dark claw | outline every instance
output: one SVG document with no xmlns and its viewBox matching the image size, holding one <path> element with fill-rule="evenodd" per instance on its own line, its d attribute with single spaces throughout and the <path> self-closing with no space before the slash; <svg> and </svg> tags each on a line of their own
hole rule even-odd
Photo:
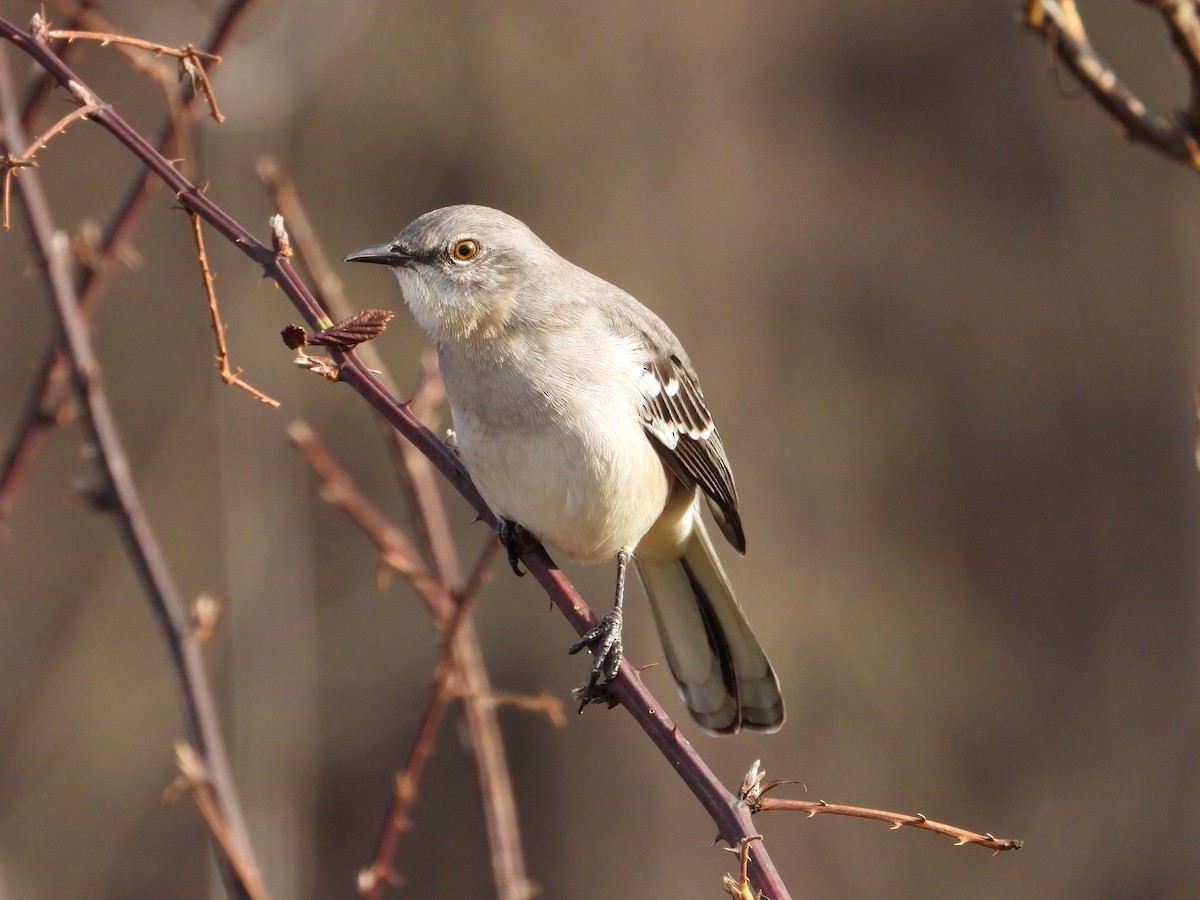
<svg viewBox="0 0 1200 900">
<path fill-rule="evenodd" d="M 608 686 L 616 678 L 623 655 L 622 634 L 622 609 L 615 606 L 597 625 L 569 648 L 567 653 L 574 655 L 586 647 L 593 651 L 593 660 L 589 680 L 574 692 L 580 702 L 579 713 L 591 702 L 604 702 L 608 697 Z"/>
<path fill-rule="evenodd" d="M 499 538 L 506 550 L 509 565 L 518 577 L 522 577 L 526 573 L 520 569 L 520 556 L 537 546 L 537 539 L 517 522 L 503 517 L 499 517 L 497 527 Z"/>
</svg>

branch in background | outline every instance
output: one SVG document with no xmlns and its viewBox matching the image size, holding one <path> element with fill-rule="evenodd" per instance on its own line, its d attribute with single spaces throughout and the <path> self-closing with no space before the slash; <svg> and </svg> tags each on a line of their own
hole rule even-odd
<svg viewBox="0 0 1200 900">
<path fill-rule="evenodd" d="M 450 696 L 450 686 L 457 667 L 454 661 L 454 646 L 473 600 L 465 596 L 457 605 L 449 621 L 444 623 L 443 646 L 432 680 L 429 700 L 422 714 L 406 763 L 394 779 L 393 796 L 378 839 L 372 863 L 358 874 L 357 887 L 360 894 L 373 900 L 382 896 L 387 885 L 398 885 L 399 879 L 392 866 L 400 835 L 411 828 L 409 810 L 418 793 L 418 787 L 425 763 L 433 751 L 434 741 Z"/>
<path fill-rule="evenodd" d="M 4 535 L 6 521 L 27 478 L 35 458 L 50 429 L 70 418 L 63 409 L 67 386 L 66 364 L 55 338 L 48 348 L 33 380 L 33 386 L 0 468 L 0 541 Z M 123 200 L 110 220 L 97 251 L 92 255 L 77 289 L 80 311 L 86 322 L 93 316 L 112 274 L 141 223 L 149 196 L 162 184 L 149 169 L 142 169 L 134 178 Z M 216 19 L 204 47 L 214 54 L 225 46 L 251 0 L 229 0 Z M 161 153 L 178 144 L 178 138 L 194 112 L 194 95 L 188 94 L 180 100 L 178 114 L 170 116 L 158 135 L 155 146 Z M 30 117 L 40 94 L 31 91 L 22 114 Z M 44 69 L 44 80 L 52 84 L 59 83 L 50 71 Z"/>
<path fill-rule="evenodd" d="M 40 110 L 43 103 L 55 85 L 53 78 L 43 70 L 35 77 L 25 93 L 21 109 L 21 123 L 23 128 L 27 130 L 31 129 L 34 118 Z M 72 29 L 82 26 L 87 15 L 91 13 L 95 0 L 83 0 L 73 11 L 66 28 Z M 55 49 L 60 57 L 67 58 L 72 54 L 72 46 L 63 41 Z"/>
<path fill-rule="evenodd" d="M 1200 26 L 1194 0 L 1138 0 L 1155 9 L 1165 18 L 1174 44 L 1185 62 L 1191 83 L 1188 111 L 1168 118 L 1149 111 L 1145 105 L 1093 48 L 1073 0 L 1027 0 L 1023 20 L 1025 27 L 1041 36 L 1097 103 L 1113 120 L 1128 139 L 1145 144 L 1161 154 L 1200 171 Z"/>
<path fill-rule="evenodd" d="M 717 824 L 719 838 L 734 846 L 754 833 L 748 809 L 729 793 L 676 727 L 627 662 L 623 662 L 609 694 L 613 700 L 620 703 L 646 733 Z M 253 235 L 206 196 L 115 111 L 104 105 L 90 119 L 105 128 L 175 192 L 181 204 L 201 215 L 216 230 L 263 269 L 313 327 L 325 327 L 323 312 L 290 263 Z M 495 521 L 456 455 L 387 390 L 354 353 L 334 354 L 341 378 L 410 440 L 494 529 Z M 522 560 L 578 634 L 584 635 L 597 623 L 586 603 L 545 552 L 540 548 L 525 554 Z M 43 43 L 0 17 L 0 35 L 53 74 L 60 86 L 75 86 L 91 95 L 78 76 Z M 790 896 L 762 842 L 752 844 L 748 873 L 755 887 L 776 900 Z"/>
<path fill-rule="evenodd" d="M 164 793 L 164 799 L 171 801 L 181 791 L 187 791 L 192 797 L 209 829 L 242 881 L 251 900 L 267 900 L 268 894 L 253 860 L 242 855 L 242 849 L 232 834 L 204 763 L 193 747 L 180 741 L 175 748 L 177 766 L 182 774 Z"/>
<path fill-rule="evenodd" d="M 202 757 L 215 800 L 226 826 L 225 837 L 237 850 L 236 857 L 225 853 L 220 839 L 217 843 L 222 874 L 229 892 L 236 897 L 254 896 L 237 866 L 254 859 L 235 792 L 212 692 L 198 644 L 192 637 L 187 613 L 133 483 L 129 463 L 104 390 L 100 364 L 94 353 L 69 271 L 65 242 L 59 238 L 37 172 L 29 171 L 17 184 L 29 230 L 33 255 L 44 277 L 84 427 L 102 473 L 110 505 L 132 563 L 168 643 L 183 698 L 191 740 Z M 0 54 L 0 111 L 3 117 L 3 142 L 9 153 L 22 151 L 26 144 L 19 116 L 16 93 L 6 55 Z M 92 105 L 90 92 L 76 84 L 72 92 L 85 105 Z"/>
<path fill-rule="evenodd" d="M 508 769 L 494 712 L 495 702 L 482 661 L 482 653 L 470 619 L 453 626 L 465 603 L 470 601 L 489 576 L 499 543 L 493 534 L 463 590 L 454 595 L 432 575 L 402 531 L 387 521 L 354 485 L 346 472 L 337 464 L 311 428 L 302 423 L 293 423 L 288 434 L 322 483 L 322 498 L 340 508 L 375 544 L 384 562 L 408 578 L 425 602 L 444 636 L 452 629 L 457 636 L 450 646 L 457 684 L 450 680 L 448 670 L 443 678 L 434 677 L 435 690 L 418 729 L 418 734 L 403 773 L 398 775 L 390 809 L 380 833 L 372 863 L 359 874 L 358 887 L 368 898 L 379 898 L 389 884 L 395 883 L 390 861 L 398 848 L 399 836 L 408 826 L 407 808 L 415 796 L 415 778 L 432 746 L 432 740 L 447 699 L 456 694 L 463 699 L 471 744 L 474 749 L 486 816 L 498 897 L 515 899 L 532 896 L 530 883 L 527 878 Z"/>
<path fill-rule="evenodd" d="M 888 823 L 893 830 L 907 826 L 948 836 L 956 841 L 956 845 L 977 844 L 993 850 L 995 854 L 1005 851 L 1022 849 L 1022 840 L 997 838 L 989 833 L 976 833 L 954 826 L 930 820 L 924 814 L 909 815 L 868 808 L 828 803 L 822 800 L 811 801 L 767 798 L 763 795 L 782 784 L 795 783 L 787 780 L 775 780 L 764 782 L 766 772 L 761 767 L 760 761 L 756 760 L 744 778 L 738 797 L 747 803 L 753 813 L 774 810 L 804 811 L 810 818 L 820 813 L 872 819 Z"/>
</svg>

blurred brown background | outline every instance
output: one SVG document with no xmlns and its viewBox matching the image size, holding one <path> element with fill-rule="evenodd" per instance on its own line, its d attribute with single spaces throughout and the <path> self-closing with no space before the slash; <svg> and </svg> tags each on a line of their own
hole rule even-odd
<svg viewBox="0 0 1200 900">
<path fill-rule="evenodd" d="M 759 756 L 770 775 L 805 780 L 809 797 L 913 812 L 1028 842 L 1007 856 L 876 823 L 775 813 L 756 821 L 796 898 L 1180 898 L 1197 893 L 1197 475 L 1193 459 L 1200 183 L 1183 168 L 1123 142 L 1033 37 L 1014 25 L 1018 3 L 763 3 L 720 9 L 689 3 L 348 3 L 260 3 L 213 75 L 227 123 L 197 127 L 197 160 L 211 197 L 263 237 L 270 208 L 252 172 L 258 156 L 273 153 L 291 169 L 331 255 L 386 238 L 426 209 L 460 201 L 495 205 L 522 218 L 562 254 L 634 293 L 671 323 L 697 364 L 739 480 L 750 553 L 726 564 L 783 678 L 791 718 L 779 736 L 715 740 L 683 728 L 730 787 Z M 437 646 L 425 612 L 400 580 L 376 592 L 371 548 L 317 493 L 283 434 L 291 419 L 309 420 L 383 508 L 404 514 L 371 414 L 355 394 L 295 370 L 277 332 L 298 316 L 242 256 L 209 237 L 235 365 L 285 405 L 275 413 L 219 383 L 186 218 L 160 195 L 138 245 L 144 265 L 117 277 L 95 330 L 111 393 L 145 498 L 184 594 L 220 593 L 227 613 L 209 654 L 256 848 L 276 897 L 351 897 L 426 698 Z M 92 472 L 74 429 L 55 434 L 20 501 L 0 557 L 0 897 L 204 898 L 211 895 L 208 844 L 192 804 L 159 802 L 183 726 L 167 655 L 110 521 L 71 500 L 71 482 Z M 715 897 L 736 860 L 711 845 L 714 827 L 625 715 L 593 709 L 561 731 L 525 712 L 503 711 L 531 874 L 548 897 Z M 488 897 L 491 883 L 472 772 L 452 718 L 444 726 L 397 863 L 411 897 Z M 478 608 L 484 647 L 497 687 L 567 696 L 587 664 L 564 653 L 573 636 L 533 583 L 499 570 Z M 79 123 L 38 157 L 62 227 L 106 216 L 136 167 L 100 128 Z M 0 360 L 0 434 L 6 442 L 52 325 L 19 228 L 0 243 L 6 349 Z M 1097 46 L 1153 105 L 1170 110 L 1186 93 L 1158 19 L 1131 2 L 1082 5 Z M 77 67 L 135 125 L 156 130 L 162 101 L 113 49 L 84 48 Z M 104 12 L 130 32 L 173 44 L 201 41 L 216 2 L 104 3 Z M 379 343 L 402 382 L 413 383 L 426 342 L 402 314 Z M 395 283 L 378 269 L 338 266 L 356 306 L 400 305 Z M 644 603 L 633 602 L 626 650 L 635 663 L 660 658 Z M 607 605 L 612 567 L 569 571 L 596 606 Z M 485 535 L 457 498 L 449 504 L 468 559 Z M 645 676 L 675 714 L 682 712 L 662 666 Z M 9 1 L 3 14 L 24 23 L 36 7 Z"/>
</svg>

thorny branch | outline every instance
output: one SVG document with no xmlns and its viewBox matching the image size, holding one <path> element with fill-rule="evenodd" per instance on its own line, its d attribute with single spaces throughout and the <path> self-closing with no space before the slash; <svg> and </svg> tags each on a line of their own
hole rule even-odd
<svg viewBox="0 0 1200 900">
<path fill-rule="evenodd" d="M 63 401 L 67 381 L 65 361 L 55 340 L 48 347 L 33 379 L 33 387 L 0 467 L 0 540 L 3 536 L 4 525 L 41 445 L 50 428 L 67 421 L 71 416 Z M 146 167 L 137 173 L 104 231 L 99 245 L 86 262 L 78 290 L 80 310 L 86 321 L 93 315 L 110 278 L 141 222 L 148 198 L 161 184 Z M 220 50 L 231 36 L 251 0 L 227 0 L 226 5 L 217 15 L 205 45 L 212 53 Z M 173 145 L 178 148 L 182 133 L 194 109 L 194 94 L 187 93 L 178 104 L 178 112 L 170 116 L 160 132 L 154 146 L 162 153 Z M 31 117 L 41 93 L 31 93 L 23 112 L 22 121 Z M 44 68 L 44 82 L 57 83 L 52 72 Z"/>
<path fill-rule="evenodd" d="M 217 348 L 216 360 L 220 377 L 224 384 L 237 386 L 259 400 L 276 409 L 281 403 L 244 381 L 240 376 L 242 372 L 241 368 L 231 369 L 225 335 L 226 326 L 221 319 L 215 292 L 213 275 L 209 267 L 203 239 L 203 233 L 200 217 L 194 212 L 188 209 L 188 215 L 191 223 L 203 285 L 207 299 Z"/>
<path fill-rule="evenodd" d="M 7 151 L 0 160 L 0 167 L 3 171 L 3 184 L 1 189 L 3 196 L 3 230 L 10 231 L 10 198 L 11 180 L 20 168 L 32 168 L 38 165 L 34 157 L 37 151 L 46 145 L 51 138 L 57 134 L 64 132 L 67 126 L 78 119 L 85 118 L 94 112 L 96 107 L 92 105 L 84 105 L 77 108 L 63 117 L 39 136 L 31 141 L 21 153 L 15 155 Z"/>
<path fill-rule="evenodd" d="M 156 55 L 172 57 L 178 60 L 180 77 L 204 94 L 213 118 L 219 123 L 224 121 L 224 117 L 219 111 L 213 91 L 204 67 L 204 63 L 217 64 L 222 60 L 219 55 L 196 48 L 190 43 L 181 47 L 171 47 L 156 42 L 112 32 L 100 32 L 50 28 L 48 23 L 35 13 L 31 26 L 31 33 L 43 40 L 63 40 L 67 42 L 78 40 L 97 41 L 103 46 L 118 44 L 152 52 Z"/>
<path fill-rule="evenodd" d="M 976 844 L 992 849 L 995 854 L 1005 851 L 1022 849 L 1022 840 L 998 838 L 989 833 L 976 833 L 951 825 L 930 820 L 924 814 L 908 815 L 869 808 L 827 803 L 824 799 L 814 801 L 768 798 L 763 795 L 782 784 L 793 783 L 785 780 L 764 781 L 765 773 L 757 759 L 745 776 L 739 795 L 753 813 L 774 810 L 804 811 L 810 818 L 820 813 L 872 819 L 888 823 L 893 830 L 907 826 L 940 834 L 953 838 L 957 845 Z"/>
<path fill-rule="evenodd" d="M 108 501 L 133 564 L 168 643 L 183 695 L 190 736 L 203 759 L 226 823 L 228 839 L 238 846 L 237 857 L 220 854 L 222 873 L 229 891 L 236 897 L 252 896 L 237 862 L 254 859 L 238 805 L 211 689 L 197 643 L 193 640 L 184 606 L 132 479 L 130 467 L 104 388 L 100 364 L 94 352 L 67 264 L 65 241 L 59 240 L 37 172 L 31 172 L 17 183 L 31 238 L 33 255 L 42 271 L 56 318 L 71 380 L 88 438 L 95 448 Z M 25 141 L 19 118 L 16 95 L 6 57 L 0 54 L 0 113 L 3 117 L 3 141 L 9 153 L 24 149 Z M 98 106 L 89 91 L 73 78 L 66 82 L 82 105 Z"/>
<path fill-rule="evenodd" d="M 418 793 L 418 787 L 425 763 L 433 752 L 435 738 L 450 697 L 450 686 L 455 674 L 454 646 L 472 603 L 472 598 L 465 597 L 457 603 L 449 622 L 444 624 L 443 647 L 433 675 L 428 702 L 420 718 L 417 731 L 404 766 L 395 776 L 392 800 L 377 845 L 376 854 L 369 867 L 359 873 L 357 883 L 359 893 L 368 897 L 381 897 L 385 884 L 396 885 L 399 877 L 391 867 L 397 837 L 411 828 L 409 810 Z"/>
<path fill-rule="evenodd" d="M 1190 95 L 1187 110 L 1167 117 L 1152 112 L 1097 53 L 1091 43 L 1074 0 L 1026 0 L 1021 24 L 1043 38 L 1060 60 L 1130 140 L 1143 143 L 1162 154 L 1200 172 L 1200 21 L 1194 0 L 1137 0 L 1141 4 L 1156 10 L 1165 20 L 1172 40 L 1190 76 Z"/>
</svg>

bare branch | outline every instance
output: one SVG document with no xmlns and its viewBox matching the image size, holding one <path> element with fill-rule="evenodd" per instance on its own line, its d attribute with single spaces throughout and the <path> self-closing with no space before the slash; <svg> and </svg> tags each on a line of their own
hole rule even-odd
<svg viewBox="0 0 1200 900">
<path fill-rule="evenodd" d="M 888 823 L 893 830 L 907 826 L 948 836 L 955 840 L 957 846 L 976 844 L 992 849 L 996 853 L 1023 848 L 1022 840 L 998 838 L 989 833 L 978 833 L 929 819 L 924 814 L 909 815 L 875 809 L 838 804 L 831 804 L 821 800 L 812 801 L 768 798 L 763 795 L 779 785 L 793 782 L 777 780 L 764 783 L 765 771 L 760 768 L 760 761 L 755 761 L 744 780 L 739 795 L 754 813 L 773 810 L 788 810 L 805 812 L 810 818 L 820 813 L 872 819 Z"/>
<path fill-rule="evenodd" d="M 1093 48 L 1073 0 L 1026 0 L 1023 25 L 1042 37 L 1098 104 L 1113 120 L 1128 139 L 1145 144 L 1170 158 L 1200 171 L 1200 148 L 1196 142 L 1200 123 L 1200 59 L 1195 54 L 1200 45 L 1200 33 L 1193 2 L 1175 2 L 1171 0 L 1138 0 L 1159 10 L 1167 20 L 1177 46 L 1183 50 L 1192 80 L 1190 107 L 1187 114 L 1168 118 L 1152 113 Z"/>
<path fill-rule="evenodd" d="M 203 285 L 207 300 L 217 347 L 216 357 L 219 374 L 223 383 L 241 388 L 255 398 L 274 408 L 280 407 L 279 402 L 246 382 L 240 376 L 243 370 L 230 367 L 228 350 L 225 339 L 226 326 L 221 319 L 215 292 L 213 275 L 209 267 L 203 239 L 201 220 L 195 212 L 188 210 L 189 219 L 191 223 Z"/>
</svg>

